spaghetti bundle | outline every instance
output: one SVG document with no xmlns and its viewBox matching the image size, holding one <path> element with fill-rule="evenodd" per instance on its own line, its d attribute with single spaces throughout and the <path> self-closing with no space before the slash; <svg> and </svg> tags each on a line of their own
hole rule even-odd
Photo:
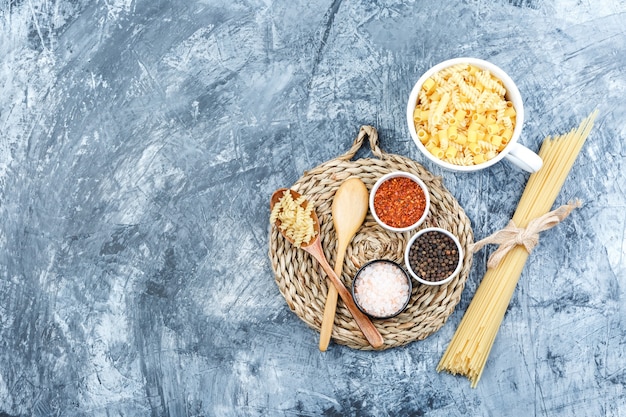
<svg viewBox="0 0 626 417">
<path fill-rule="evenodd" d="M 486 272 L 461 322 L 437 367 L 437 371 L 445 371 L 466 376 L 470 381 L 473 388 L 477 385 L 503 318 L 529 254 L 528 249 L 517 243 L 504 255 L 496 265 L 492 265 Z M 538 218 L 546 215 L 554 203 L 593 125 L 597 112 L 595 110 L 578 128 L 553 140 L 549 137 L 545 139 L 538 154 L 545 161 L 542 169 L 531 175 L 512 219 L 512 223 L 522 230 Z"/>
</svg>

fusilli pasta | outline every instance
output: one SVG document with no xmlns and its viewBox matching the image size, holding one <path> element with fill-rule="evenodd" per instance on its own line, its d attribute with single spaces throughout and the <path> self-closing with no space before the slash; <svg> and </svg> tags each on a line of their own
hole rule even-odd
<svg viewBox="0 0 626 417">
<path fill-rule="evenodd" d="M 270 214 L 270 223 L 276 223 L 289 239 L 293 240 L 293 245 L 299 247 L 311 241 L 316 235 L 312 213 L 313 207 L 309 202 L 306 207 L 302 207 L 307 198 L 301 196 L 294 200 L 290 191 L 286 190 L 281 198 L 274 205 Z"/>
</svg>

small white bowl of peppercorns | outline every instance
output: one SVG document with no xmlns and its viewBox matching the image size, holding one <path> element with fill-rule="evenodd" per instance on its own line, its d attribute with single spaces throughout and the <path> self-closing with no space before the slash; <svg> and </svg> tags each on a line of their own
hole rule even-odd
<svg viewBox="0 0 626 417">
<path fill-rule="evenodd" d="M 408 241 L 405 252 L 405 262 L 408 272 L 419 282 L 426 285 L 442 285 L 447 283 L 454 279 L 461 270 L 463 262 L 463 251 L 460 243 L 457 237 L 450 232 L 441 228 L 434 227 L 422 229 L 418 232 Z"/>
<path fill-rule="evenodd" d="M 395 171 L 386 174 L 379 178 L 372 188 L 369 199 L 370 210 L 377 223 L 385 229 L 394 232 L 407 232 L 415 229 L 423 223 L 430 209 L 430 198 L 428 188 L 418 176 L 411 173 L 400 171 Z"/>
</svg>

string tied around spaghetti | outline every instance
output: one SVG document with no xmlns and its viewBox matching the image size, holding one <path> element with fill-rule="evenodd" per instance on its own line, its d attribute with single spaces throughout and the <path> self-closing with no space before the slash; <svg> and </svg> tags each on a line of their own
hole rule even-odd
<svg viewBox="0 0 626 417">
<path fill-rule="evenodd" d="M 491 254 L 487 264 L 488 268 L 495 268 L 506 254 L 512 249 L 517 246 L 523 246 L 529 254 L 535 248 L 539 240 L 539 233 L 552 228 L 561 222 L 570 214 L 573 209 L 581 206 L 581 200 L 576 200 L 547 213 L 530 221 L 526 228 L 519 228 L 512 219 L 505 228 L 475 243 L 472 247 L 472 251 L 476 252 L 488 244 L 499 244 L 498 249 Z"/>
</svg>

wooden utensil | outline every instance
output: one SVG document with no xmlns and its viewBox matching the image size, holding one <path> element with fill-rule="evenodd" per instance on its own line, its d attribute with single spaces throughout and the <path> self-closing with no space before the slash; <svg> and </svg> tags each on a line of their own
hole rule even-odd
<svg viewBox="0 0 626 417">
<path fill-rule="evenodd" d="M 365 185 L 359 178 L 353 177 L 344 181 L 337 190 L 333 199 L 332 208 L 332 217 L 337 239 L 337 249 L 334 270 L 337 276 L 341 277 L 346 249 L 365 219 L 368 210 L 369 194 Z M 330 341 L 336 311 L 338 292 L 334 285 L 329 285 L 328 291 L 320 333 L 319 351 L 326 351 Z"/>
<path fill-rule="evenodd" d="M 314 223 L 314 227 L 316 234 L 309 242 L 303 243 L 300 247 L 314 257 L 319 263 L 330 279 L 337 291 L 343 301 L 367 340 L 374 348 L 378 348 L 382 346 L 384 341 L 381 335 L 368 317 L 360 311 L 354 302 L 350 293 L 346 288 L 330 266 L 325 256 L 321 245 L 319 220 L 314 210 L 311 213 Z M 270 203 L 270 211 L 274 206 L 283 196 L 286 188 L 281 188 L 272 195 Z M 281 234 L 291 243 L 293 242 L 280 228 L 281 221 L 278 218 L 276 225 Z M 298 199 L 301 195 L 295 191 L 289 190 L 294 200 Z M 301 207 L 306 208 L 309 202 L 304 200 Z"/>
</svg>

